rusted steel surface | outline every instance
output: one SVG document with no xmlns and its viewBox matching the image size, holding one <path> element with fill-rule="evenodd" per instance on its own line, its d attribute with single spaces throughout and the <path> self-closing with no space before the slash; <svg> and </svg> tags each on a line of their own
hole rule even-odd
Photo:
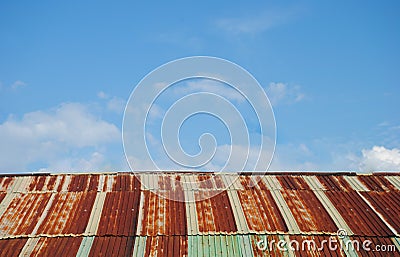
<svg viewBox="0 0 400 257">
<path fill-rule="evenodd" d="M 187 235 L 186 212 L 185 203 L 171 200 L 168 199 L 173 198 L 183 198 L 183 190 L 177 191 L 170 191 L 168 196 L 171 198 L 163 198 L 150 191 L 144 191 L 144 200 L 143 205 L 145 208 L 142 212 L 142 219 L 138 221 L 141 225 L 141 230 L 140 235 L 152 236 L 161 235 Z M 179 193 L 181 197 L 176 197 Z"/>
<path fill-rule="evenodd" d="M 96 256 L 287 256 L 276 248 L 268 253 L 257 251 L 255 241 L 264 235 L 272 239 L 315 239 L 318 243 L 336 233 L 338 226 L 347 228 L 352 236 L 397 241 L 400 228 L 399 186 L 400 176 L 394 174 L 357 176 L 353 174 L 341 175 L 304 174 L 240 175 L 238 181 L 233 174 L 193 173 L 168 172 L 143 174 L 129 173 L 68 174 L 28 176 L 0 176 L 0 256 L 52 256 L 60 256 L 82 254 Z M 293 252 L 294 256 L 340 255 L 344 252 L 324 252 L 315 253 L 305 251 Z M 148 188 L 140 183 L 142 178 L 148 180 Z M 198 200 L 192 204 L 184 201 L 190 199 Z"/>
<path fill-rule="evenodd" d="M 196 203 L 197 219 L 199 227 L 199 231 L 203 233 L 214 232 L 222 232 L 229 233 L 236 232 L 237 230 L 233 214 L 231 205 L 226 191 L 222 191 L 217 194 L 215 192 L 207 191 L 200 191 L 195 193 L 195 199 L 197 199 Z M 208 199 L 205 199 L 207 194 L 215 195 Z M 199 199 L 204 199 L 206 200 L 197 200 Z"/>
<path fill-rule="evenodd" d="M 369 190 L 374 191 L 394 191 L 398 190 L 394 187 L 394 185 L 389 182 L 384 176 L 375 176 L 369 175 L 365 176 L 358 176 L 358 178 Z"/>
<path fill-rule="evenodd" d="M 264 232 L 262 231 L 276 232 L 278 231 L 283 232 L 287 232 L 288 230 L 281 213 L 280 213 L 275 201 L 271 195 L 270 191 L 264 190 L 260 190 L 255 188 L 252 190 L 242 190 L 237 192 L 247 223 L 249 230 L 251 231 Z"/>
<path fill-rule="evenodd" d="M 38 240 L 33 250 L 28 256 L 38 256 L 45 257 L 62 256 L 71 257 L 76 256 L 82 239 L 81 237 L 43 237 Z"/>
<path fill-rule="evenodd" d="M 134 191 L 122 191 L 108 192 L 105 200 L 98 229 L 97 235 L 128 236 L 133 236 L 136 232 L 139 208 L 140 194 L 140 190 Z"/>
<path fill-rule="evenodd" d="M 351 186 L 343 177 L 344 176 L 317 176 L 317 178 L 323 186 L 324 186 L 326 190 L 335 191 L 353 191 L 352 187 Z"/>
<path fill-rule="evenodd" d="M 387 222 L 395 229 L 398 234 L 400 234 L 400 195 L 396 192 L 373 192 L 360 192 L 367 200 L 379 213 L 384 219 Z"/>
<path fill-rule="evenodd" d="M 358 193 L 354 191 L 350 192 L 344 192 L 326 191 L 325 193 L 344 219 L 349 226 L 352 231 L 357 235 L 374 236 L 393 236 L 393 233 L 387 226 L 379 217 L 358 194 Z"/>
<path fill-rule="evenodd" d="M 42 214 L 50 198 L 51 194 L 49 193 L 44 193 L 40 194 L 15 194 L 14 198 L 11 202 L 7 209 L 4 213 L 0 218 L 0 235 L 4 237 L 15 235 L 27 235 L 32 233 Z"/>
<path fill-rule="evenodd" d="M 145 249 L 144 256 L 149 257 L 155 256 L 160 257 L 182 257 L 188 255 L 188 247 L 187 243 L 188 239 L 187 236 L 156 236 L 152 237 L 147 237 L 145 243 Z"/>
<path fill-rule="evenodd" d="M 282 176 L 277 176 L 278 181 L 280 182 L 283 189 L 300 190 L 310 190 L 310 188 L 307 183 L 301 176 L 287 175 L 280 175 Z"/>
<path fill-rule="evenodd" d="M 306 232 L 336 232 L 338 229 L 331 217 L 317 198 L 312 191 L 306 190 L 282 190 L 281 192 L 291 211 L 301 231 Z"/>
<path fill-rule="evenodd" d="M 133 252 L 134 241 L 134 237 L 129 237 L 123 236 L 119 237 L 113 236 L 104 236 L 100 237 L 96 237 L 91 248 L 89 256 L 92 257 L 99 257 L 104 256 L 111 257 L 115 256 L 116 257 L 122 256 L 123 257 L 131 257 Z"/>
<path fill-rule="evenodd" d="M 0 242 L 0 256 L 5 257 L 18 257 L 22 249 L 26 243 L 28 239 L 26 238 L 15 238 L 11 239 L 1 239 Z"/>
<path fill-rule="evenodd" d="M 14 179 L 13 177 L 0 177 L 0 192 L 2 192 L 7 191 L 7 190 L 12 183 Z"/>
<path fill-rule="evenodd" d="M 54 199 L 50 208 L 45 218 L 45 222 L 42 223 L 37 232 L 39 234 L 83 234 L 86 228 L 96 195 L 96 192 L 74 192 L 68 193 L 62 192 L 54 195 Z"/>
</svg>

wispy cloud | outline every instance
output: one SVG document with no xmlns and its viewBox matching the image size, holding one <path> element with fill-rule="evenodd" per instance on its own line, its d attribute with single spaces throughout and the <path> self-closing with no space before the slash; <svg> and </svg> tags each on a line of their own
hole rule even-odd
<svg viewBox="0 0 400 257">
<path fill-rule="evenodd" d="M 126 100 L 123 99 L 119 97 L 114 96 L 110 96 L 104 92 L 103 91 L 99 91 L 97 94 L 97 97 L 102 100 L 106 100 L 106 104 L 107 110 L 111 111 L 118 114 L 122 114 L 124 110 L 126 104 Z"/>
<path fill-rule="evenodd" d="M 15 81 L 15 82 L 11 84 L 11 88 L 12 90 L 16 90 L 27 85 L 26 83 L 20 80 L 19 80 Z"/>
<path fill-rule="evenodd" d="M 306 96 L 304 92 L 302 92 L 301 87 L 297 85 L 293 85 L 293 86 L 286 83 L 276 82 L 271 82 L 267 88 L 266 89 L 267 94 L 271 102 L 271 104 L 275 106 L 279 104 L 290 104 L 294 103 L 299 102 L 305 99 Z"/>
<path fill-rule="evenodd" d="M 261 12 L 256 12 L 250 15 L 238 17 L 226 18 L 221 18 L 216 21 L 216 26 L 222 30 L 232 34 L 253 34 L 262 33 L 268 30 L 278 26 L 286 23 L 295 18 L 299 11 L 299 10 L 295 8 L 283 10 L 275 9 L 268 10 Z"/>
</svg>

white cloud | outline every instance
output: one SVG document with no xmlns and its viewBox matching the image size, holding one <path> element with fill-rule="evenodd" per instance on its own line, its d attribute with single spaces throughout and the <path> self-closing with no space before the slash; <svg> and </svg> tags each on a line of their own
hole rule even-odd
<svg viewBox="0 0 400 257">
<path fill-rule="evenodd" d="M 23 87 L 27 85 L 26 83 L 20 80 L 15 81 L 11 86 L 11 89 L 14 90 L 15 90 L 19 88 Z"/>
<path fill-rule="evenodd" d="M 292 9 L 284 10 L 271 9 L 263 12 L 255 13 L 243 17 L 226 18 L 218 19 L 216 22 L 217 27 L 229 33 L 238 35 L 239 34 L 252 34 L 261 33 L 266 31 L 270 29 L 283 24 L 287 22 L 292 19 L 297 14 L 299 10 Z"/>
<path fill-rule="evenodd" d="M 109 97 L 105 92 L 101 91 L 97 93 L 98 98 L 103 99 L 108 99 Z"/>
<path fill-rule="evenodd" d="M 108 144 L 120 141 L 120 131 L 115 125 L 107 122 L 95 116 L 87 106 L 77 103 L 65 103 L 52 110 L 31 112 L 26 114 L 20 119 L 15 118 L 10 116 L 4 123 L 0 124 L 0 163 L 2 164 L 0 168 L 2 172 L 27 171 L 31 165 L 40 165 L 44 168 L 51 167 L 75 167 L 78 169 L 85 169 L 91 167 L 98 166 L 99 160 L 99 153 L 85 159 L 79 158 L 76 156 L 83 156 L 89 152 L 95 153 L 99 149 Z M 92 162 L 94 166 L 88 164 Z"/>
<path fill-rule="evenodd" d="M 284 104 L 288 104 L 295 103 L 301 101 L 305 99 L 305 95 L 301 90 L 300 86 L 296 85 L 292 86 L 286 83 L 280 83 L 282 82 L 274 83 L 276 82 L 271 82 L 266 90 L 268 96 L 270 100 L 272 105 Z"/>
<path fill-rule="evenodd" d="M 400 171 L 400 149 L 395 148 L 391 149 L 388 149 L 382 146 L 375 146 L 370 149 L 362 149 L 362 156 L 360 164 L 360 169 L 365 172 L 378 171 Z"/>
<path fill-rule="evenodd" d="M 231 87 L 220 82 L 208 79 L 199 79 L 195 81 L 189 81 L 186 86 L 182 87 L 178 87 L 174 89 L 174 93 L 178 95 L 185 95 L 196 92 L 203 92 L 212 93 L 240 103 L 245 101 L 245 98 L 235 89 Z"/>
</svg>

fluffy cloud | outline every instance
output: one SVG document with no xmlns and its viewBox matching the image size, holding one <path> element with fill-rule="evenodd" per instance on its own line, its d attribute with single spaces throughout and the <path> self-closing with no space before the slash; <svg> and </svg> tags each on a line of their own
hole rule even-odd
<svg viewBox="0 0 400 257">
<path fill-rule="evenodd" d="M 103 162 L 100 151 L 104 151 L 106 145 L 112 143 L 119 142 L 120 138 L 120 131 L 116 126 L 103 120 L 96 116 L 87 106 L 77 103 L 66 103 L 47 111 L 39 111 L 27 113 L 20 119 L 10 116 L 4 123 L 0 124 L 0 164 L 1 162 L 0 172 L 9 172 L 28 171 L 32 166 L 41 168 L 56 167 L 60 167 L 60 169 L 67 169 L 74 168 L 82 170 L 100 168 Z"/>
<path fill-rule="evenodd" d="M 382 146 L 375 146 L 371 149 L 362 149 L 362 158 L 360 164 L 360 169 L 365 172 L 378 171 L 400 171 L 400 149 L 395 148 L 391 149 L 388 149 Z"/>
<path fill-rule="evenodd" d="M 272 105 L 276 105 L 284 103 L 285 104 L 289 104 L 298 102 L 304 99 L 305 95 L 301 90 L 300 86 L 294 85 L 296 86 L 292 86 L 285 83 L 277 83 L 274 82 L 270 83 L 266 91 Z"/>
</svg>

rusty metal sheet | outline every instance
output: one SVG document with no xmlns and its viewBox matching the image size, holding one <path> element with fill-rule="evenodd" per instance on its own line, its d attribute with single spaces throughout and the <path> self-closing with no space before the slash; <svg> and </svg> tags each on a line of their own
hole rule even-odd
<svg viewBox="0 0 400 257">
<path fill-rule="evenodd" d="M 42 214 L 50 198 L 51 194 L 49 193 L 43 193 L 39 194 L 16 194 L 14 198 L 9 205 L 3 214 L 0 218 L 0 235 L 3 237 L 14 235 L 27 235 L 31 233 L 34 229 Z"/>
<path fill-rule="evenodd" d="M 131 174 L 127 174 L 121 173 L 123 174 L 114 175 L 114 178 L 112 190 L 115 191 L 135 191 L 140 190 L 141 185 L 139 180 L 135 175 Z"/>
<path fill-rule="evenodd" d="M 72 256 L 70 257 L 76 256 L 81 242 L 83 237 L 41 237 L 36 244 L 33 249 L 29 256 L 47 257 L 58 256 L 67 256 L 65 257 Z"/>
<path fill-rule="evenodd" d="M 0 177 L 0 192 L 4 192 L 7 191 L 12 184 L 14 180 L 14 177 Z"/>
<path fill-rule="evenodd" d="M 326 190 L 337 191 L 353 191 L 352 187 L 351 186 L 343 177 L 344 176 L 316 176 L 320 183 L 324 186 Z"/>
<path fill-rule="evenodd" d="M 196 205 L 198 226 L 199 226 L 199 231 L 203 233 L 217 233 L 222 232 L 229 233 L 236 232 L 237 230 L 233 213 L 229 199 L 226 191 L 215 192 L 211 190 L 207 191 L 203 191 L 195 192 Z M 206 199 L 209 195 L 213 195 L 213 197 Z"/>
<path fill-rule="evenodd" d="M 276 176 L 277 180 L 279 181 L 282 186 L 283 189 L 300 190 L 310 190 L 310 188 L 307 183 L 301 176 L 289 175 L 278 175 L 280 176 Z"/>
<path fill-rule="evenodd" d="M 135 238 L 133 237 L 119 236 L 121 237 L 113 236 L 102 236 L 95 238 L 89 254 L 90 257 L 102 257 L 100 256 L 114 257 L 112 256 L 118 257 L 123 256 L 130 257 L 132 256 L 134 243 Z"/>
<path fill-rule="evenodd" d="M 187 245 L 188 240 L 187 236 L 155 236 L 153 237 L 147 237 L 145 243 L 145 247 L 143 255 L 139 256 L 164 257 L 171 257 L 188 256 L 188 243 Z"/>
<path fill-rule="evenodd" d="M 325 193 L 346 222 L 352 231 L 355 235 L 376 236 L 392 236 L 393 233 L 374 211 L 368 205 L 355 191 L 347 192 L 326 191 Z"/>
<path fill-rule="evenodd" d="M 27 241 L 27 238 L 14 238 L 12 239 L 1 239 L 0 242 L 0 256 L 5 257 L 18 257 L 22 249 Z"/>
<path fill-rule="evenodd" d="M 383 176 L 371 175 L 365 175 L 361 176 L 358 176 L 359 179 L 369 190 L 374 191 L 397 191 L 397 188 L 391 183 Z"/>
<path fill-rule="evenodd" d="M 62 192 L 54 195 L 54 199 L 51 206 L 48 210 L 48 213 L 45 213 L 46 217 L 38 229 L 36 234 L 81 234 L 85 231 L 96 196 L 96 192 L 72 192 L 68 193 Z"/>
<path fill-rule="evenodd" d="M 328 232 L 332 233 L 337 231 L 338 229 L 333 220 L 320 202 L 312 191 L 306 190 L 280 190 L 297 223 L 301 231 L 306 232 Z"/>
<path fill-rule="evenodd" d="M 138 190 L 136 191 L 123 191 L 107 192 L 97 232 L 97 235 L 129 236 L 135 235 L 136 231 L 139 208 L 140 195 L 140 191 Z"/>
<path fill-rule="evenodd" d="M 2 201 L 5 197 L 7 195 L 4 193 L 0 193 L 0 205 Z"/>
<path fill-rule="evenodd" d="M 271 232 L 275 232 L 279 231 L 283 232 L 287 232 L 288 230 L 281 213 L 280 213 L 276 203 L 271 194 L 269 190 L 260 190 L 255 188 L 252 190 L 245 190 L 237 191 L 238 196 L 247 222 L 248 227 L 250 231 L 261 232 L 267 231 Z"/>
<path fill-rule="evenodd" d="M 396 192 L 375 192 L 369 191 L 371 192 L 361 192 L 362 196 L 366 198 L 366 199 L 383 218 L 387 222 L 395 229 L 398 234 L 400 233 L 400 195 Z"/>
<path fill-rule="evenodd" d="M 183 190 L 168 191 L 167 198 L 161 197 L 150 191 L 143 191 L 143 206 L 138 217 L 142 217 L 139 221 L 141 229 L 140 235 L 152 236 L 161 235 L 187 235 L 186 210 L 185 203 L 171 200 L 170 199 L 183 198 Z M 177 196 L 179 193 L 181 196 Z"/>
</svg>

